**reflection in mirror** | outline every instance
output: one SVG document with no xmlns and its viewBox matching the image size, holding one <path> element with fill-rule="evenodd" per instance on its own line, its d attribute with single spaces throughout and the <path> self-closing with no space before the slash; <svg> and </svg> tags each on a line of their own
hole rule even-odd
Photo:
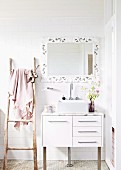
<svg viewBox="0 0 121 170">
<path fill-rule="evenodd" d="M 91 75 L 93 72 L 93 55 L 92 54 L 88 54 L 88 75 Z"/>
<path fill-rule="evenodd" d="M 93 43 L 48 43 L 47 46 L 47 72 L 48 76 L 67 75 L 89 75 L 93 74 Z"/>
</svg>

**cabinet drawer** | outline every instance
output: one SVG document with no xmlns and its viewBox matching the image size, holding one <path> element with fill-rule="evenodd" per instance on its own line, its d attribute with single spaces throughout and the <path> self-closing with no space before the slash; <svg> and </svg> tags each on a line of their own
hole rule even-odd
<svg viewBox="0 0 121 170">
<path fill-rule="evenodd" d="M 83 137 L 84 136 L 102 136 L 101 131 L 101 127 L 73 127 L 73 135 L 74 137 L 78 136 L 82 137 L 81 136 Z"/>
<path fill-rule="evenodd" d="M 101 145 L 101 137 L 73 137 L 73 147 L 101 147 L 102 143 Z"/>
<path fill-rule="evenodd" d="M 73 126 L 101 126 L 101 116 L 73 116 Z"/>
<path fill-rule="evenodd" d="M 47 146 L 62 147 L 71 147 L 72 145 L 72 116 L 43 116 L 43 133 L 42 131 L 43 137 L 43 142 L 42 140 L 43 146 Z"/>
</svg>

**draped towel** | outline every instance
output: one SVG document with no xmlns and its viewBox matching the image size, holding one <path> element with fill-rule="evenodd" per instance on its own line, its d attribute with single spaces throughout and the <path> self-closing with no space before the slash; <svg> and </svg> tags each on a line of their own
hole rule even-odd
<svg viewBox="0 0 121 170">
<path fill-rule="evenodd" d="M 13 103 L 14 109 L 13 109 L 15 116 L 16 119 L 30 120 L 32 118 L 33 108 L 33 85 L 31 81 L 33 81 L 33 77 L 32 70 L 20 69 L 16 69 L 18 70 L 12 70 L 11 73 L 10 78 L 9 91 L 8 91 L 10 95 L 10 100 L 14 102 Z M 15 127 L 19 129 L 20 127 L 20 122 L 15 122 L 14 128 Z M 22 124 L 26 124 L 28 123 L 24 123 Z"/>
</svg>

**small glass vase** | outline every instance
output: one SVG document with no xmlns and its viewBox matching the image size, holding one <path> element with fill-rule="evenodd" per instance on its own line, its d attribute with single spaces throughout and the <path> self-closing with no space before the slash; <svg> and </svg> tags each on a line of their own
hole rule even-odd
<svg viewBox="0 0 121 170">
<path fill-rule="evenodd" d="M 89 112 L 95 112 L 95 108 L 94 101 L 92 100 L 90 100 L 89 107 Z"/>
</svg>

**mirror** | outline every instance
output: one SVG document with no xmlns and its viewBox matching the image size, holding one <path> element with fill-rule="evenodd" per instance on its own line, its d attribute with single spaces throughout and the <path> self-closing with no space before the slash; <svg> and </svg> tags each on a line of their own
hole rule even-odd
<svg viewBox="0 0 121 170">
<path fill-rule="evenodd" d="M 98 77 L 99 75 L 99 38 L 75 37 L 65 37 L 51 38 L 45 37 L 42 39 L 41 54 L 41 73 L 42 77 L 41 81 L 46 82 L 72 82 L 70 81 L 77 82 L 83 82 L 91 80 L 95 77 Z"/>
<path fill-rule="evenodd" d="M 71 75 L 89 75 L 93 74 L 93 44 L 91 43 L 48 43 L 47 46 L 47 72 L 48 76 L 55 76 L 60 75 L 58 76 Z"/>
</svg>

